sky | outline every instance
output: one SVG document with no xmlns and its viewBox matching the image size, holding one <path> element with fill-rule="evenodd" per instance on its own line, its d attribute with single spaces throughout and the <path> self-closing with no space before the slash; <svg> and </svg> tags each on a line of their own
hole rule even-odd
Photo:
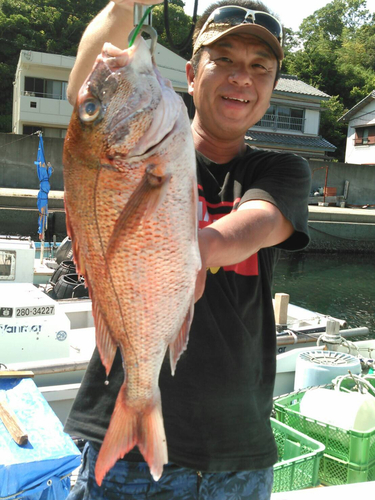
<svg viewBox="0 0 375 500">
<path fill-rule="evenodd" d="M 263 3 L 272 11 L 277 14 L 283 25 L 290 28 L 295 31 L 298 30 L 299 26 L 304 19 L 330 2 L 319 0 L 305 1 L 307 0 L 263 0 Z M 198 0 L 198 14 L 200 14 L 215 0 Z M 194 5 L 194 0 L 183 0 L 185 3 L 185 9 L 186 13 L 192 16 Z M 375 0 L 367 0 L 367 9 L 374 14 L 375 11 Z"/>
</svg>

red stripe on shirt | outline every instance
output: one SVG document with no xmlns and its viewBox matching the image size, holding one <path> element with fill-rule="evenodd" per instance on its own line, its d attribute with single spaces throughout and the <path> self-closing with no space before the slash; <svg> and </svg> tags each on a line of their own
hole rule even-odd
<svg viewBox="0 0 375 500">
<path fill-rule="evenodd" d="M 212 204 L 207 202 L 204 197 L 200 195 L 199 198 L 199 229 L 202 229 L 231 212 L 219 213 L 213 215 L 209 213 L 207 207 L 213 208 L 226 207 L 232 207 L 232 211 L 236 211 L 233 207 L 234 205 L 238 205 L 240 198 L 237 199 L 233 202 L 221 202 L 217 204 Z M 245 276 L 256 276 L 259 274 L 258 269 L 258 255 L 255 254 L 244 261 L 234 265 L 223 267 L 224 271 L 233 271 L 237 274 Z"/>
</svg>

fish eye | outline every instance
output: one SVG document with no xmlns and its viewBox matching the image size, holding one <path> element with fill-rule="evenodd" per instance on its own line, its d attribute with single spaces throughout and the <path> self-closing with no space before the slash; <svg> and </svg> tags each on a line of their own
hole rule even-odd
<svg viewBox="0 0 375 500">
<path fill-rule="evenodd" d="M 98 118 L 98 117 L 101 112 L 101 105 L 99 100 L 94 98 L 89 98 L 82 103 L 79 110 L 81 119 L 86 122 L 91 122 Z"/>
</svg>

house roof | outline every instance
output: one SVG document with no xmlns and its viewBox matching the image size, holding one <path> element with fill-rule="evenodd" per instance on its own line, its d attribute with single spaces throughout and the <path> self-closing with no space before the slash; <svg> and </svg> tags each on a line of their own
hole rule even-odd
<svg viewBox="0 0 375 500">
<path fill-rule="evenodd" d="M 313 149 L 323 151 L 335 151 L 336 147 L 320 136 L 314 137 L 309 137 L 298 135 L 281 134 L 264 132 L 255 132 L 249 129 L 245 137 L 246 141 L 251 145 L 257 146 L 257 144 L 268 145 L 276 145 L 288 147 L 293 147 L 303 149 Z"/>
<path fill-rule="evenodd" d="M 281 74 L 279 80 L 275 89 L 276 92 L 280 92 L 301 94 L 309 96 L 319 97 L 323 99 L 328 99 L 331 97 L 329 95 L 304 82 L 299 80 L 297 76 L 291 75 Z"/>
<path fill-rule="evenodd" d="M 359 102 L 346 113 L 337 120 L 338 122 L 343 121 L 348 121 L 359 111 L 374 99 L 375 99 L 375 90 L 372 91 L 372 92 Z"/>
</svg>

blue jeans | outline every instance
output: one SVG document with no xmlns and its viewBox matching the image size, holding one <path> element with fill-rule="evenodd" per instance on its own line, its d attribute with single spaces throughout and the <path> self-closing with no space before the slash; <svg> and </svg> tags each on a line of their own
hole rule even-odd
<svg viewBox="0 0 375 500">
<path fill-rule="evenodd" d="M 103 481 L 102 486 L 98 487 L 94 475 L 94 470 L 98 452 L 91 446 L 86 445 L 82 456 L 82 466 L 76 484 L 66 500 L 143 500 L 147 499 L 158 500 L 270 500 L 273 481 L 273 468 L 256 471 L 249 471 L 214 473 L 199 472 L 169 463 L 164 466 L 163 474 L 159 481 L 154 481 L 150 475 L 148 465 L 143 462 L 139 463 L 120 460 L 115 465 L 108 473 Z"/>
</svg>

